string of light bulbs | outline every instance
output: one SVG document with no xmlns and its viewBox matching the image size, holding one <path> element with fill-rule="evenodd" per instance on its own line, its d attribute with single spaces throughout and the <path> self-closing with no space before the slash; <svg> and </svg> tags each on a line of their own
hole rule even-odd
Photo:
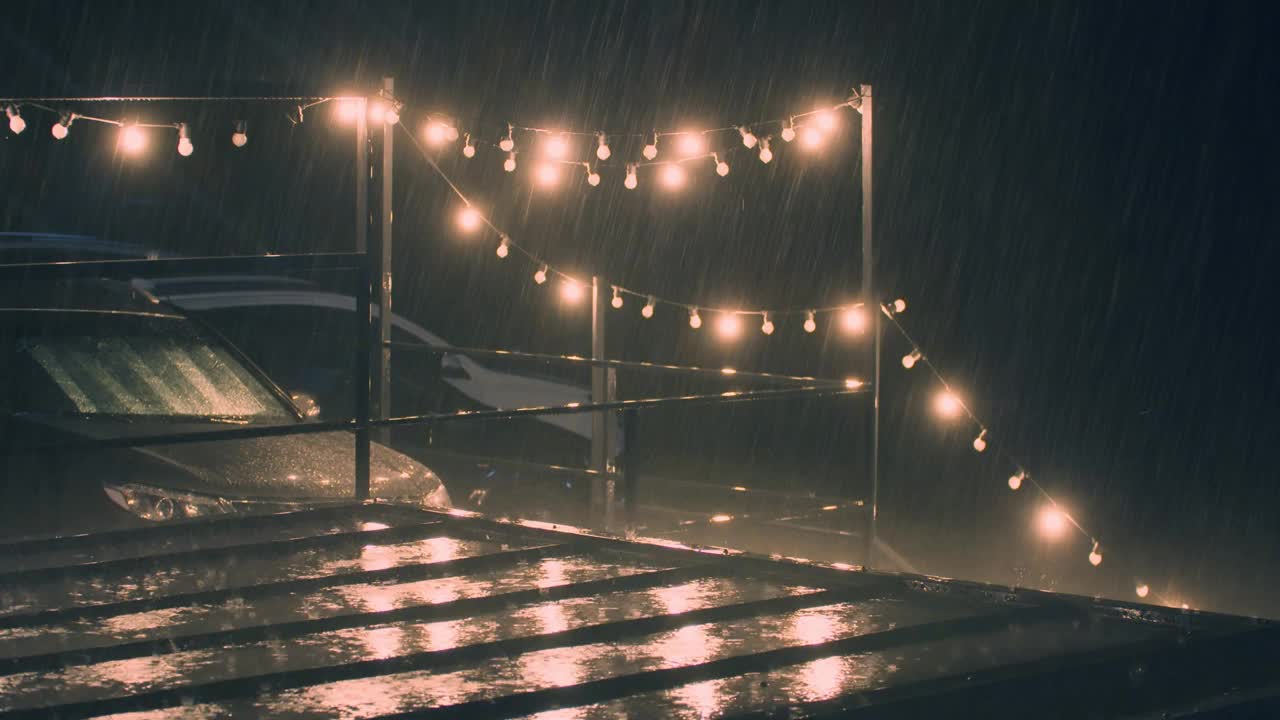
<svg viewBox="0 0 1280 720">
<path fill-rule="evenodd" d="M 882 306 L 881 310 L 911 348 L 910 352 L 902 357 L 901 364 L 908 370 L 920 365 L 926 368 L 942 388 L 942 392 L 934 398 L 934 410 L 944 417 L 966 416 L 976 427 L 978 432 L 971 444 L 975 452 L 982 453 L 987 450 L 990 440 L 990 428 L 954 390 L 934 364 L 888 306 Z M 1045 514 L 1041 516 L 1041 523 L 1052 533 L 1055 524 L 1065 524 L 1071 526 L 1092 544 L 1087 560 L 1095 567 L 1101 564 L 1103 558 L 1100 541 L 1091 533 L 1070 513 L 1065 511 L 1040 482 L 1026 469 L 1026 465 L 1006 450 L 1005 454 L 1014 466 L 1014 471 L 1006 481 L 1011 491 L 1017 491 L 1026 484 L 1038 492 L 1048 504 Z M 1140 597 L 1145 595 L 1139 590 Z"/>
</svg>

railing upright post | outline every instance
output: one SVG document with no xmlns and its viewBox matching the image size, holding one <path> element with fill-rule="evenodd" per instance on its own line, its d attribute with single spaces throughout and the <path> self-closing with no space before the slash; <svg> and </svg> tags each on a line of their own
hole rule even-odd
<svg viewBox="0 0 1280 720">
<path fill-rule="evenodd" d="M 370 172 L 366 102 L 362 102 L 356 121 L 356 155 L 355 162 L 356 184 L 356 251 L 362 254 L 356 282 L 356 305 L 354 314 L 356 337 L 352 388 L 355 404 L 353 416 L 357 424 L 355 437 L 354 496 L 359 502 L 370 498 L 370 478 L 371 438 L 369 426 L 370 412 L 372 337 L 370 302 L 371 279 L 373 274 L 367 239 L 369 222 L 368 203 L 368 181 Z"/>
<path fill-rule="evenodd" d="M 622 479 L 626 513 L 626 531 L 628 535 L 634 533 L 637 522 L 639 472 L 639 448 L 638 437 L 639 411 L 633 408 L 623 411 L 623 454 Z"/>
</svg>

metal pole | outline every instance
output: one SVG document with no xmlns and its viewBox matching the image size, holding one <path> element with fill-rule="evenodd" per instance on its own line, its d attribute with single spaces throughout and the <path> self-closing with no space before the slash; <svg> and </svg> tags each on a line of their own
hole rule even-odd
<svg viewBox="0 0 1280 720">
<path fill-rule="evenodd" d="M 385 419 L 390 416 L 391 353 L 392 349 L 390 344 L 393 307 L 392 296 L 393 190 L 393 171 L 394 125 L 384 122 L 382 136 L 381 182 L 379 188 L 382 209 L 379 216 L 380 238 L 375 264 L 372 269 L 377 273 L 374 283 L 374 301 L 379 308 L 377 340 L 373 361 L 373 380 L 374 418 Z M 383 99 L 394 99 L 394 78 L 383 77 Z M 389 440 L 389 429 L 384 428 L 377 431 L 378 441 L 385 443 Z"/>
<path fill-rule="evenodd" d="M 637 520 L 639 469 L 638 435 L 639 413 L 637 409 L 628 409 L 623 412 L 623 435 L 624 441 L 623 460 L 623 493 L 626 504 L 626 530 L 629 535 L 635 531 Z"/>
<path fill-rule="evenodd" d="M 613 420 L 613 412 L 601 411 L 592 413 L 591 455 L 591 467 L 601 473 L 592 488 L 592 509 L 602 514 L 603 527 L 607 529 L 613 527 L 614 505 L 614 480 L 610 475 L 613 443 L 610 438 L 616 431 Z M 598 276 L 592 276 L 592 322 L 591 355 L 593 360 L 606 360 L 606 347 L 605 312 L 609 301 L 606 297 L 606 287 Z M 591 403 L 612 402 L 615 398 L 615 375 L 613 369 L 598 366 L 591 369 Z"/>
<path fill-rule="evenodd" d="M 879 470 L 878 466 L 882 320 L 879 301 L 874 288 L 873 215 L 873 106 L 872 85 L 862 84 L 860 90 L 861 133 L 862 239 L 862 260 L 864 305 L 872 314 L 873 339 L 869 346 L 869 364 L 873 366 L 872 383 L 872 402 L 869 444 L 869 471 L 871 488 L 865 544 L 865 567 L 873 566 L 878 516 Z"/>
<path fill-rule="evenodd" d="M 357 500 L 367 500 L 370 495 L 370 431 L 367 426 L 370 415 L 370 373 L 371 341 L 370 288 L 371 266 L 369 262 L 367 235 L 370 220 L 368 210 L 368 182 L 370 174 L 367 123 L 367 102 L 362 100 L 356 120 L 355 157 L 355 207 L 356 213 L 355 236 L 356 251 L 364 254 L 356 282 L 356 306 L 354 315 L 356 344 L 355 366 L 353 370 L 354 419 L 363 425 L 355 433 L 355 496 Z"/>
</svg>

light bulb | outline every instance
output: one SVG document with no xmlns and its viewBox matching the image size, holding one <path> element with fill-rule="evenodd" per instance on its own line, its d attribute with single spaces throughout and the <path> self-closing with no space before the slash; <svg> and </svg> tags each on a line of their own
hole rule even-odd
<svg viewBox="0 0 1280 720">
<path fill-rule="evenodd" d="M 587 171 L 587 181 L 590 186 L 594 187 L 599 185 L 601 181 L 600 175 L 587 163 L 583 163 L 583 164 Z"/>
<path fill-rule="evenodd" d="M 762 333 L 766 335 L 771 335 L 774 331 L 775 327 L 768 315 L 768 313 L 763 313 L 763 318 L 761 328 Z"/>
<path fill-rule="evenodd" d="M 636 167 L 635 165 L 628 165 L 626 177 L 623 185 L 628 189 L 634 189 L 638 186 L 638 181 Z"/>
<path fill-rule="evenodd" d="M 498 258 L 506 258 L 509 254 L 509 242 L 507 238 L 503 237 L 495 251 Z"/>
<path fill-rule="evenodd" d="M 852 306 L 846 308 L 841 311 L 841 323 L 844 330 L 853 334 L 861 334 L 866 330 L 868 323 L 868 317 L 863 307 L 859 306 Z"/>
<path fill-rule="evenodd" d="M 905 299 L 900 298 L 893 301 L 892 306 L 895 313 L 900 313 L 904 312 L 907 306 Z"/>
<path fill-rule="evenodd" d="M 611 151 L 607 143 L 607 139 L 604 133 L 598 133 L 598 146 L 596 152 L 597 158 L 602 161 L 608 160 L 611 156 Z"/>
<path fill-rule="evenodd" d="M 446 125 L 446 139 L 450 142 L 454 142 L 459 139 L 460 133 L 457 127 L 453 125 Z"/>
<path fill-rule="evenodd" d="M 499 148 L 504 152 L 511 153 L 514 149 L 514 141 L 510 129 L 508 135 L 499 142 Z"/>
<path fill-rule="evenodd" d="M 1146 583 L 1141 583 L 1136 586 L 1135 591 L 1136 595 L 1140 598 L 1146 598 L 1149 593 L 1149 587 Z"/>
<path fill-rule="evenodd" d="M 733 340 L 738 338 L 741 334 L 741 317 L 736 313 L 731 312 L 721 313 L 716 322 L 716 327 L 717 333 L 723 340 Z"/>
<path fill-rule="evenodd" d="M 759 157 L 762 162 L 766 164 L 770 162 L 773 158 L 773 153 L 770 148 L 768 139 L 767 138 L 760 141 L 760 148 Z"/>
<path fill-rule="evenodd" d="M 824 138 L 823 134 L 817 128 L 811 127 L 805 127 L 800 135 L 801 146 L 807 150 L 815 150 L 823 144 Z"/>
<path fill-rule="evenodd" d="M 126 152 L 132 154 L 140 152 L 144 149 L 147 143 L 147 138 L 145 132 L 140 128 L 133 125 L 126 125 L 121 128 L 119 139 L 119 146 Z"/>
<path fill-rule="evenodd" d="M 561 287 L 561 295 L 563 300 L 570 303 L 576 303 L 580 301 L 584 294 L 584 290 L 583 285 L 572 279 L 566 279 Z"/>
<path fill-rule="evenodd" d="M 984 427 L 980 433 L 973 441 L 972 445 L 975 451 L 981 453 L 985 451 L 987 447 L 987 442 L 986 437 L 987 431 Z"/>
<path fill-rule="evenodd" d="M 14 134 L 19 134 L 26 128 L 26 122 L 21 116 L 18 108 L 13 105 L 6 105 L 5 112 L 9 119 L 9 127 Z"/>
<path fill-rule="evenodd" d="M 474 157 L 476 153 L 476 149 L 472 143 L 469 132 L 465 137 L 464 148 L 463 146 L 462 152 L 464 156 L 469 159 Z"/>
<path fill-rule="evenodd" d="M 642 318 L 649 319 L 653 317 L 655 308 L 655 297 L 650 296 L 641 311 Z"/>
<path fill-rule="evenodd" d="M 784 141 L 789 143 L 794 140 L 796 136 L 796 132 L 794 128 L 793 121 L 788 120 L 785 124 L 781 131 L 781 136 Z"/>
<path fill-rule="evenodd" d="M 749 149 L 755 147 L 758 139 L 747 127 L 740 127 L 739 130 L 742 138 L 742 142 L 745 147 Z"/>
<path fill-rule="evenodd" d="M 717 159 L 716 167 L 716 171 L 719 176 L 724 177 L 728 175 L 730 171 L 729 164 L 723 160 Z"/>
<path fill-rule="evenodd" d="M 399 110 L 393 104 L 385 110 L 384 117 L 386 123 L 393 125 L 397 124 L 400 120 Z"/>
<path fill-rule="evenodd" d="M 438 146 L 442 145 L 448 141 L 448 128 L 444 123 L 437 121 L 432 121 L 427 126 L 424 131 L 426 141 L 433 146 Z"/>
<path fill-rule="evenodd" d="M 547 278 L 547 273 L 548 269 L 545 265 L 535 272 L 534 277 L 535 282 L 540 285 L 546 282 Z"/>
<path fill-rule="evenodd" d="M 231 136 L 231 140 L 234 147 L 243 147 L 248 143 L 247 128 L 245 121 L 236 121 L 235 130 Z"/>
<path fill-rule="evenodd" d="M 65 139 L 68 135 L 69 131 L 69 127 L 72 121 L 72 116 L 69 114 L 64 114 L 60 116 L 58 123 L 52 126 L 51 131 L 52 136 L 58 140 Z"/>
<path fill-rule="evenodd" d="M 481 227 L 483 220 L 482 215 L 474 208 L 470 206 L 465 206 L 458 211 L 456 219 L 459 228 L 468 233 L 473 232 Z"/>
<path fill-rule="evenodd" d="M 190 156 L 193 152 L 194 148 L 192 142 L 189 137 L 188 127 L 186 123 L 178 123 L 178 132 L 179 138 L 177 146 L 177 150 L 180 155 L 184 157 Z"/>
<path fill-rule="evenodd" d="M 846 389 L 855 390 L 863 387 L 864 383 L 863 381 L 853 378 L 847 378 L 844 383 Z"/>
<path fill-rule="evenodd" d="M 652 160 L 656 157 L 658 152 L 657 145 L 657 134 L 655 133 L 652 138 L 652 141 L 643 148 L 642 155 L 648 160 Z"/>
<path fill-rule="evenodd" d="M 335 106 L 334 112 L 334 116 L 337 121 L 343 124 L 353 124 L 359 115 L 361 101 L 357 99 L 349 98 L 338 101 Z"/>
<path fill-rule="evenodd" d="M 1021 471 L 1009 477 L 1008 481 L 1008 485 L 1011 490 L 1015 491 L 1019 490 L 1025 478 L 1025 473 Z"/>
<path fill-rule="evenodd" d="M 958 397 L 949 391 L 944 390 L 936 395 L 934 401 L 934 410 L 941 416 L 945 418 L 954 418 L 961 414 L 963 410 L 963 405 Z"/>
<path fill-rule="evenodd" d="M 1099 545 L 1095 542 L 1088 557 L 1090 564 L 1096 567 L 1102 563 L 1103 557 Z"/>
<path fill-rule="evenodd" d="M 1067 529 L 1068 523 L 1065 513 L 1053 506 L 1045 506 L 1039 513 L 1037 519 L 1037 525 L 1042 536 L 1049 540 L 1055 540 L 1060 539 Z"/>
<path fill-rule="evenodd" d="M 812 333 L 816 331 L 816 320 L 814 311 L 806 311 L 806 318 L 803 327 L 806 333 Z"/>
<path fill-rule="evenodd" d="M 558 164 L 551 162 L 544 162 L 538 166 L 536 173 L 536 177 L 538 184 L 545 188 L 551 188 L 558 184 L 560 177 L 560 168 Z"/>
<path fill-rule="evenodd" d="M 516 162 L 516 158 L 514 153 L 509 153 L 507 158 L 504 162 L 504 170 L 507 172 L 514 172 L 517 166 Z"/>
<path fill-rule="evenodd" d="M 543 144 L 543 148 L 546 155 L 553 159 L 562 159 L 566 157 L 569 151 L 570 144 L 569 139 L 567 134 L 555 134 L 549 136 Z"/>
<path fill-rule="evenodd" d="M 381 124 L 385 119 L 387 108 L 383 102 L 378 101 L 369 105 L 368 110 L 368 115 L 369 121 L 375 124 Z"/>
<path fill-rule="evenodd" d="M 678 165 L 672 164 L 664 166 L 661 177 L 663 185 L 668 189 L 673 190 L 678 189 L 684 186 L 686 181 L 686 174 L 684 168 Z"/>
<path fill-rule="evenodd" d="M 624 300 L 617 287 L 614 286 L 611 301 L 611 305 L 614 309 L 618 309 L 622 308 L 624 304 Z"/>
<path fill-rule="evenodd" d="M 922 356 L 919 350 L 913 350 L 902 358 L 902 364 L 904 368 L 909 369 L 913 368 L 916 363 L 921 359 Z"/>
<path fill-rule="evenodd" d="M 828 132 L 834 130 L 839 125 L 839 120 L 834 110 L 824 110 L 814 114 L 814 120 L 820 129 Z"/>
<path fill-rule="evenodd" d="M 679 151 L 686 156 L 691 156 L 700 154 L 705 152 L 705 140 L 702 133 L 687 132 L 681 134 L 679 144 Z"/>
<path fill-rule="evenodd" d="M 696 330 L 700 328 L 702 324 L 702 321 L 696 307 L 690 310 L 689 323 L 690 327 Z"/>
</svg>

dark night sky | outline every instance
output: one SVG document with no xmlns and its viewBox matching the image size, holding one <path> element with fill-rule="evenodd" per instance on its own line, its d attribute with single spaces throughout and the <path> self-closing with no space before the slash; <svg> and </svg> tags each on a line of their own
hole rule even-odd
<svg viewBox="0 0 1280 720">
<path fill-rule="evenodd" d="M 6 5 L 0 32 L 0 95 L 325 93 L 371 87 L 389 73 L 411 107 L 453 113 L 495 140 L 506 121 L 583 130 L 732 124 L 840 100 L 858 82 L 876 85 L 877 268 L 887 293 L 911 301 L 903 321 L 993 428 L 993 451 L 975 458 L 968 426 L 944 427 L 925 411 L 934 386 L 896 363 L 908 347 L 887 332 L 884 413 L 885 532 L 934 572 L 1130 596 L 1137 576 L 1168 597 L 1226 610 L 1280 614 L 1269 594 L 1280 581 L 1280 484 L 1275 270 L 1277 266 L 1276 17 L 1264 4 L 1229 3 L 479 2 L 457 3 L 39 3 Z M 726 180 L 704 172 L 679 198 L 622 190 L 618 174 L 593 191 L 580 181 L 554 196 L 531 192 L 526 178 L 506 175 L 492 153 L 468 162 L 447 152 L 442 164 L 524 243 L 565 266 L 703 304 L 807 305 L 837 303 L 859 292 L 857 116 L 849 115 L 832 152 L 811 159 L 785 147 L 768 167 L 739 153 Z M 113 157 L 106 128 L 75 126 L 70 140 L 54 146 L 44 118 L 0 147 L 0 229 L 81 232 L 190 252 L 293 251 L 350 247 L 350 142 L 321 115 L 294 129 L 276 108 L 130 107 L 131 115 L 192 122 L 198 153 L 188 161 L 161 151 L 140 162 Z M 586 315 L 561 312 L 518 266 L 497 264 L 490 242 L 465 244 L 448 227 L 448 193 L 402 141 L 397 153 L 397 285 L 401 310 L 455 342 L 550 351 L 586 351 Z M 781 328 L 775 337 L 724 350 L 668 317 L 643 326 L 633 317 L 618 323 L 612 353 L 630 358 L 725 363 L 744 368 L 839 375 L 857 371 L 858 343 Z M 1082 563 L 1088 548 L 1045 548 L 1029 541 L 1030 495 L 1007 492 L 1005 448 L 1012 448 L 1108 546 L 1107 562 L 1097 571 Z M 796 417 L 760 410 L 751 444 L 787 446 L 831 472 L 850 435 L 861 433 L 858 418 L 809 409 Z M 234 154 L 225 137 L 238 116 L 251 119 L 251 145 Z"/>
</svg>

